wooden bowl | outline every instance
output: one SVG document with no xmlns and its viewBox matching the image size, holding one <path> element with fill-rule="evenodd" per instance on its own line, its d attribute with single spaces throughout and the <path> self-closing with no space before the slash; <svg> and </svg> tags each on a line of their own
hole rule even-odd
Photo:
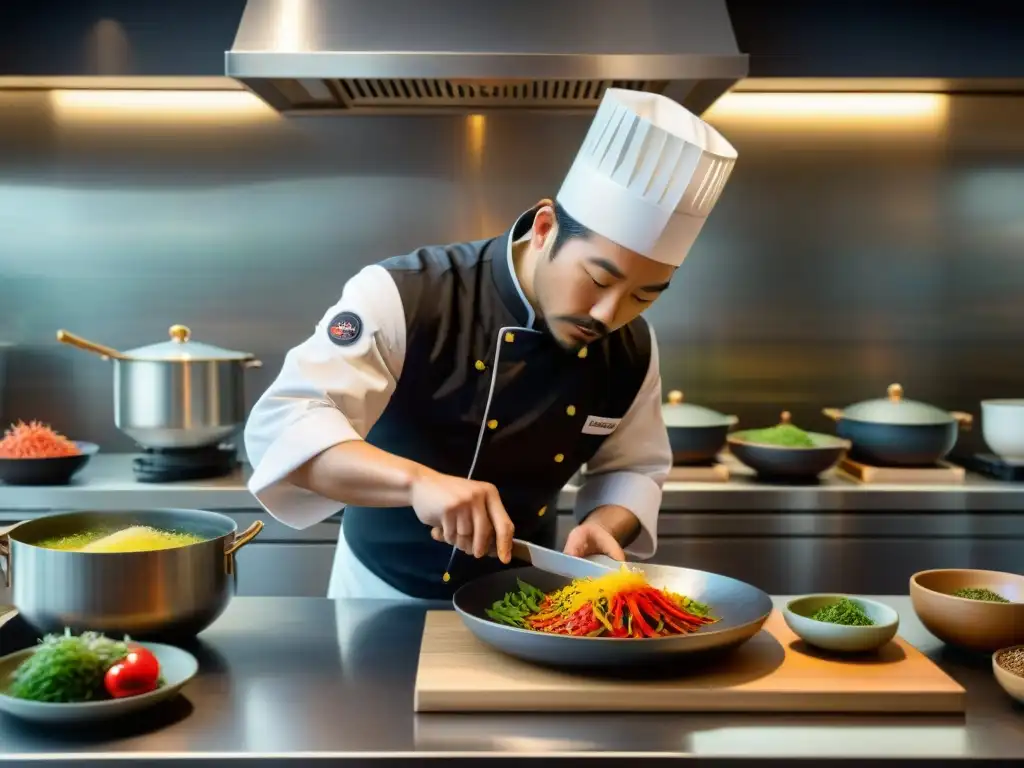
<svg viewBox="0 0 1024 768">
<path fill-rule="evenodd" d="M 994 675 L 997 681 L 1004 690 L 1013 698 L 1024 705 L 1024 676 L 1015 674 L 1004 668 L 999 663 L 999 658 L 1003 653 L 1007 653 L 1019 649 L 1024 649 L 1024 645 L 997 650 L 992 657 L 992 663 Z"/>
<path fill-rule="evenodd" d="M 947 644 L 980 653 L 992 653 L 999 649 L 1024 643 L 1024 576 L 1010 573 L 976 569 L 935 569 L 915 573 L 910 580 L 910 595 L 913 607 L 922 624 L 934 635 Z M 953 592 L 965 588 L 987 588 L 1013 602 L 1001 603 L 974 600 L 953 596 Z"/>
</svg>

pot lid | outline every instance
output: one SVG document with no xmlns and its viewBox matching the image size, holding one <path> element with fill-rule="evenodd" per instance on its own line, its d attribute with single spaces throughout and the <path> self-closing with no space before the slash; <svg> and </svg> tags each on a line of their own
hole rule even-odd
<svg viewBox="0 0 1024 768">
<path fill-rule="evenodd" d="M 952 413 L 926 403 L 905 399 L 903 387 L 899 384 L 891 384 L 887 389 L 887 397 L 861 402 L 844 409 L 842 418 L 866 422 L 889 424 L 914 425 L 943 424 L 955 421 Z"/>
<path fill-rule="evenodd" d="M 152 344 L 123 352 L 124 357 L 137 360 L 160 361 L 213 361 L 248 360 L 254 358 L 251 353 L 228 350 L 212 345 L 191 340 L 191 330 L 183 325 L 172 325 L 169 330 L 170 341 Z"/>
<path fill-rule="evenodd" d="M 668 402 L 662 405 L 663 420 L 667 427 L 698 427 L 721 426 L 736 423 L 735 417 L 727 416 L 712 409 L 697 405 L 683 402 L 683 392 L 675 390 L 668 393 Z"/>
</svg>

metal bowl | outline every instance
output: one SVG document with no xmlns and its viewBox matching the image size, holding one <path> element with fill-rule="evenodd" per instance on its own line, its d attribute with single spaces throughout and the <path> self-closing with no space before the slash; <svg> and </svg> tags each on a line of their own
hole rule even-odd
<svg viewBox="0 0 1024 768">
<path fill-rule="evenodd" d="M 669 589 L 707 604 L 720 621 L 687 635 L 639 639 L 553 635 L 499 624 L 487 617 L 485 610 L 508 592 L 517 591 L 517 578 L 547 593 L 570 584 L 568 579 L 533 567 L 502 570 L 465 584 L 453 595 L 454 607 L 470 631 L 483 642 L 509 655 L 534 663 L 548 666 L 604 668 L 653 664 L 691 654 L 734 650 L 758 633 L 773 609 L 771 598 L 762 590 L 731 577 L 697 570 L 665 566 L 630 564 L 643 570 L 652 586 Z"/>
<path fill-rule="evenodd" d="M 0 535 L 0 560 L 13 603 L 22 618 L 38 633 L 93 630 L 117 637 L 126 634 L 138 639 L 180 639 L 195 636 L 219 617 L 231 600 L 237 573 L 235 553 L 258 534 L 264 525 L 260 520 L 239 534 L 234 519 L 217 513 L 197 510 L 165 509 L 133 512 L 102 512 L 88 511 L 51 515 L 23 522 Z M 48 538 L 128 525 L 144 525 L 202 536 L 203 542 L 163 550 L 121 553 L 90 553 L 49 549 L 33 544 Z"/>
</svg>

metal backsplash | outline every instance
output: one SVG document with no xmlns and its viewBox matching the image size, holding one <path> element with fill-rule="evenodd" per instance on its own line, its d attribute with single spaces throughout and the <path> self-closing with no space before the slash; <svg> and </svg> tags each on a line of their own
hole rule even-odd
<svg viewBox="0 0 1024 768">
<path fill-rule="evenodd" d="M 174 322 L 190 325 L 195 338 L 259 355 L 266 367 L 251 374 L 247 396 L 253 402 L 276 372 L 288 347 L 306 336 L 352 274 L 364 264 L 422 245 L 497 234 L 539 197 L 555 194 L 589 122 L 585 116 L 514 113 L 462 118 L 451 116 L 282 119 L 239 93 L 215 107 L 182 93 L 178 104 L 139 97 L 111 104 L 94 95 L 0 92 L 0 340 L 15 341 L 1 407 L 3 420 L 41 418 L 77 438 L 99 441 L 106 450 L 132 449 L 131 442 L 113 428 L 111 364 L 54 342 L 58 326 L 121 349 L 160 341 Z M 665 386 L 684 390 L 687 399 L 738 414 L 743 425 L 772 423 L 785 408 L 803 425 L 829 430 L 820 409 L 884 395 L 888 383 L 901 382 L 907 397 L 977 414 L 982 397 L 1024 395 L 1024 98 L 992 96 L 945 96 L 938 114 L 825 119 L 796 112 L 735 110 L 708 115 L 738 147 L 740 160 L 728 188 L 667 296 L 648 312 L 660 338 Z M 980 429 L 964 438 L 979 445 Z"/>
</svg>

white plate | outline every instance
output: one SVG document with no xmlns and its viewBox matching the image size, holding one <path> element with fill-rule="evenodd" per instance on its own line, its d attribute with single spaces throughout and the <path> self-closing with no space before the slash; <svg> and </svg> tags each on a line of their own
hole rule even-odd
<svg viewBox="0 0 1024 768">
<path fill-rule="evenodd" d="M 150 693 L 118 699 L 77 703 L 57 703 L 32 701 L 12 697 L 5 694 L 12 673 L 21 663 L 35 652 L 35 648 L 25 649 L 0 658 L 0 710 L 15 717 L 40 723 L 73 724 L 111 720 L 146 709 L 176 696 L 183 686 L 195 676 L 198 670 L 198 661 L 193 655 L 181 649 L 163 644 L 138 642 L 134 644 L 148 649 L 159 662 L 165 685 Z"/>
</svg>

